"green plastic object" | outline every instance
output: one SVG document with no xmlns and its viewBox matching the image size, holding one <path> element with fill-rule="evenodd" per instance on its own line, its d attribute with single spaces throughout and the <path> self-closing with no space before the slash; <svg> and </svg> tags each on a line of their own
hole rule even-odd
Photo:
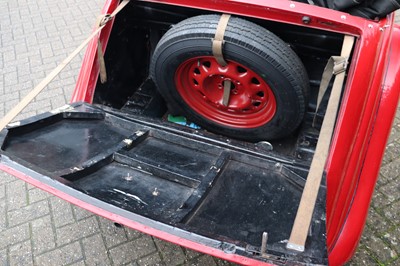
<svg viewBox="0 0 400 266">
<path fill-rule="evenodd" d="M 174 116 L 170 114 L 169 114 L 167 118 L 168 121 L 171 122 L 182 125 L 192 128 L 196 129 L 200 129 L 201 127 L 192 122 L 188 122 L 186 118 L 182 116 Z"/>
</svg>

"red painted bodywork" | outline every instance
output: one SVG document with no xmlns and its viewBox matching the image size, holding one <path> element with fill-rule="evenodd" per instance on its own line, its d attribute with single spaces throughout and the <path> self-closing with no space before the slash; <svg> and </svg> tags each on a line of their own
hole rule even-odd
<svg viewBox="0 0 400 266">
<path fill-rule="evenodd" d="M 400 85 L 400 26 L 393 26 L 393 14 L 380 21 L 367 20 L 344 13 L 290 1 L 272 0 L 267 1 L 257 0 L 241 0 L 223 1 L 207 0 L 199 1 L 173 0 L 153 1 L 148 2 L 168 4 L 227 13 L 286 23 L 299 25 L 347 34 L 357 37 L 346 85 L 327 164 L 325 168 L 327 175 L 327 244 L 330 265 L 341 265 L 351 258 L 359 242 L 366 219 L 370 202 L 378 175 L 381 161 L 398 102 Z M 0 164 L 0 169 L 17 176 L 22 179 L 90 211 L 127 226 L 192 249 L 245 265 L 260 265 L 261 262 L 237 255 L 230 254 L 145 226 L 72 197 L 40 182 L 22 173 Z M 91 103 L 96 85 L 99 69 L 96 59 L 97 39 L 90 43 L 84 58 L 82 67 L 71 102 L 84 101 Z M 100 34 L 104 50 L 112 28 L 111 23 Z M 111 13 L 119 2 L 115 0 L 107 0 L 102 13 Z M 305 26 L 302 21 L 303 16 L 311 17 L 311 22 Z"/>
</svg>

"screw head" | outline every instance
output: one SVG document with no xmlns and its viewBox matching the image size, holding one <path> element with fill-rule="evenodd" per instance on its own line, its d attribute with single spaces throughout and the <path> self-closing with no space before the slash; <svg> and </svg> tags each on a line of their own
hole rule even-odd
<svg viewBox="0 0 400 266">
<path fill-rule="evenodd" d="M 309 24 L 311 22 L 311 18 L 309 16 L 305 16 L 302 18 L 302 22 L 305 24 Z"/>
</svg>

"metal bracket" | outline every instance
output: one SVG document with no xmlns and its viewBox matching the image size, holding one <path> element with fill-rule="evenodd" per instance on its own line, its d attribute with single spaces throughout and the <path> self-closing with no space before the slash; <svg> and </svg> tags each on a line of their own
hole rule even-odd
<svg viewBox="0 0 400 266">
<path fill-rule="evenodd" d="M 334 60 L 333 71 L 333 75 L 336 75 L 341 73 L 345 71 L 346 71 L 348 63 L 348 58 L 346 57 L 336 56 L 332 56 L 333 62 Z"/>
<path fill-rule="evenodd" d="M 262 237 L 261 249 L 260 252 L 262 257 L 268 257 L 267 250 L 268 233 L 267 232 L 263 232 Z"/>
<path fill-rule="evenodd" d="M 229 104 L 230 96 L 231 92 L 231 88 L 232 82 L 230 80 L 226 80 L 222 83 L 224 84 L 223 99 L 223 104 L 224 106 L 228 106 Z"/>
</svg>

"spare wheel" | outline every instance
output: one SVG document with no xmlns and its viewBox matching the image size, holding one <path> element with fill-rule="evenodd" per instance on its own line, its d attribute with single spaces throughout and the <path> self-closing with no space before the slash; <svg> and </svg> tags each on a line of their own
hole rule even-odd
<svg viewBox="0 0 400 266">
<path fill-rule="evenodd" d="M 219 15 L 202 15 L 187 19 L 173 26 L 160 40 L 154 52 L 150 67 L 150 73 L 161 94 L 165 99 L 172 113 L 182 115 L 210 131 L 230 137 L 251 141 L 270 140 L 284 137 L 292 133 L 301 123 L 305 113 L 309 91 L 309 81 L 303 65 L 298 57 L 290 47 L 278 37 L 266 29 L 246 20 L 234 17 L 230 17 L 224 36 L 223 55 L 228 65 L 222 67 L 212 55 L 212 43 L 220 17 Z M 227 98 L 227 86 L 224 90 L 227 81 L 231 90 Z"/>
</svg>

